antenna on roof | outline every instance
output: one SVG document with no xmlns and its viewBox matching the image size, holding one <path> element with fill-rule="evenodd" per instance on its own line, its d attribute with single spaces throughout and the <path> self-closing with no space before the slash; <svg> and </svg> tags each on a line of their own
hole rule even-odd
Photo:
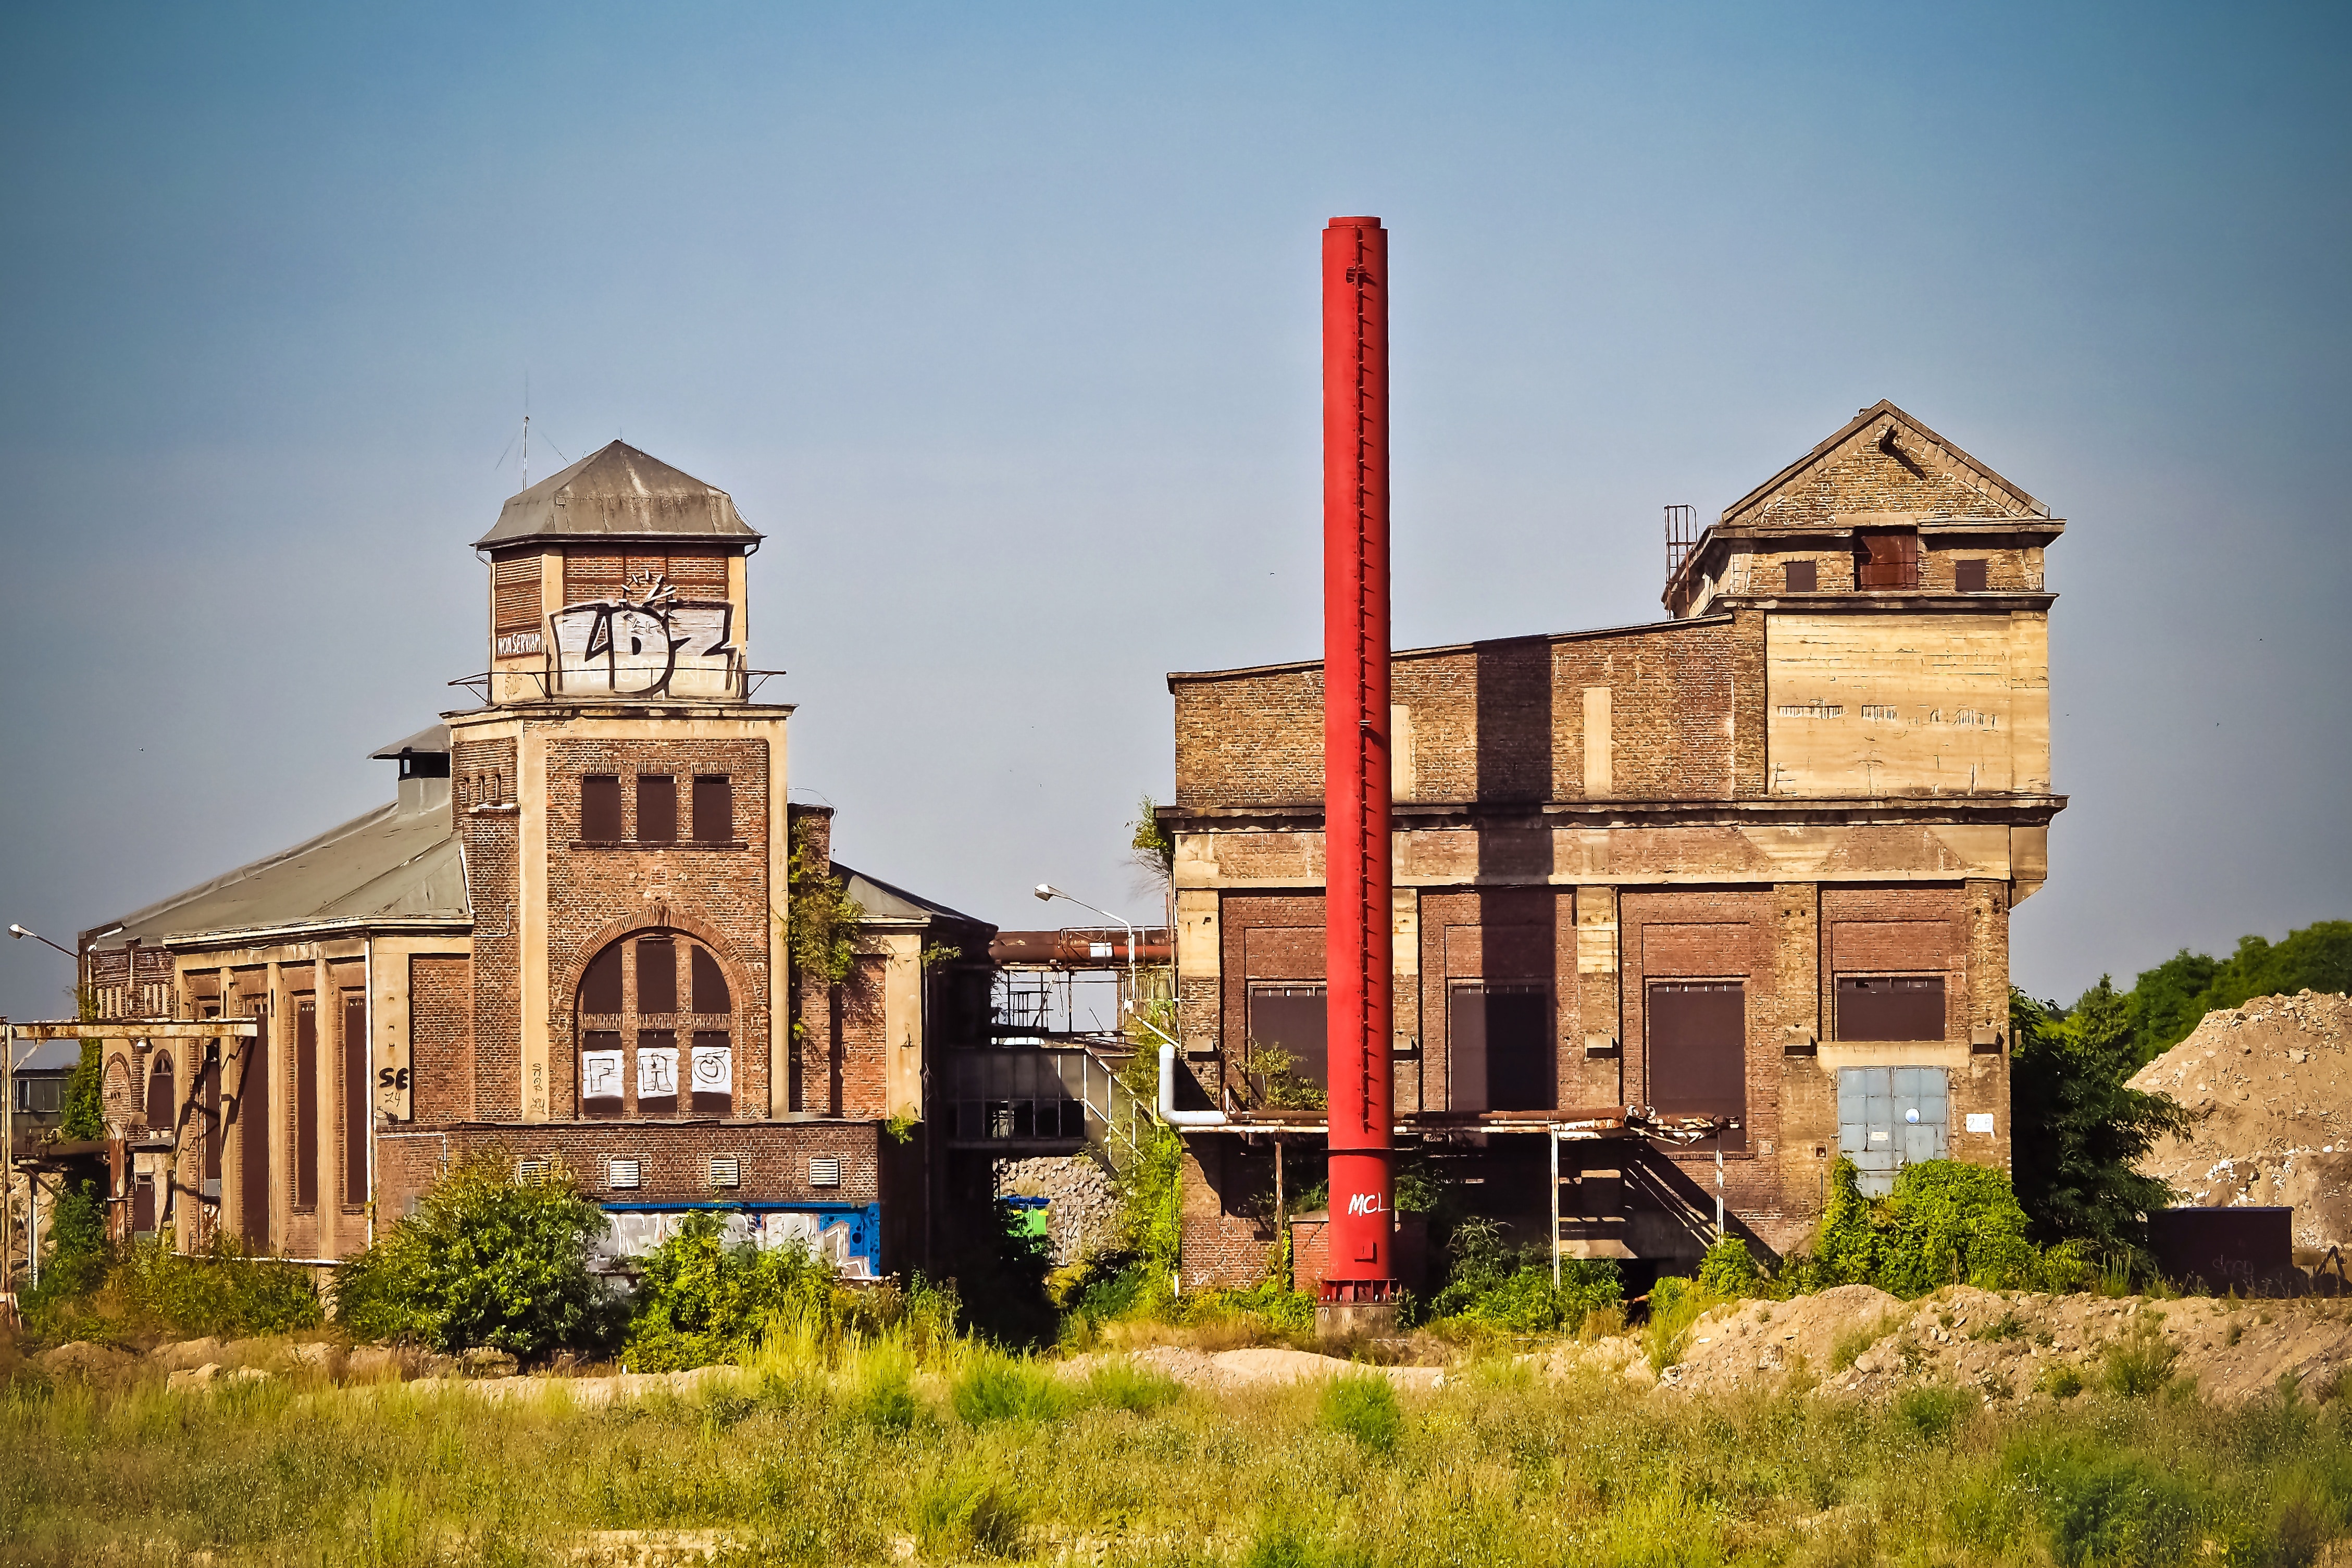
<svg viewBox="0 0 2352 1568">
<path fill-rule="evenodd" d="M 521 451 L 521 474 L 522 489 L 528 489 L 530 485 L 529 473 L 529 444 L 530 424 L 529 399 L 529 375 L 526 368 L 524 393 L 525 407 L 523 420 Z"/>
</svg>

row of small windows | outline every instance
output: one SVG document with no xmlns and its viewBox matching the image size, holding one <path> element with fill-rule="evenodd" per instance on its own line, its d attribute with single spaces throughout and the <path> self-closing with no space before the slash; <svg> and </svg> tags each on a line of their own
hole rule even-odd
<svg viewBox="0 0 2352 1568">
<path fill-rule="evenodd" d="M 1916 540 L 1909 551 L 1885 547 L 1892 541 L 1875 537 L 1869 540 L 1869 549 L 1857 556 L 1857 585 L 1861 587 L 1916 589 L 1919 584 Z M 1952 561 L 1955 593 L 1983 593 L 1989 589 L 1989 562 L 1982 558 L 1961 558 Z M 1793 594 L 1819 591 L 1818 563 L 1808 560 L 1784 563 L 1784 591 Z"/>
<path fill-rule="evenodd" d="M 678 778 L 668 774 L 635 774 L 634 833 L 630 833 L 623 776 L 590 774 L 581 779 L 581 839 L 593 843 L 672 844 L 680 841 Z M 690 780 L 690 843 L 726 844 L 735 840 L 731 779 L 725 774 L 695 774 Z"/>
</svg>

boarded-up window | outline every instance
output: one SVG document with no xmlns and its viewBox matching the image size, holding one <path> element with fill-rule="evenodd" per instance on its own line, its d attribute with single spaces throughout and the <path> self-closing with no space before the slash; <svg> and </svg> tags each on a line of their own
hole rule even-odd
<svg viewBox="0 0 2352 1568">
<path fill-rule="evenodd" d="M 727 1115 L 732 1112 L 732 1062 L 729 1034 L 724 1031 L 697 1031 L 692 1035 L 689 1069 L 692 1112 L 702 1115 Z"/>
<path fill-rule="evenodd" d="M 1855 540 L 1858 586 L 1865 589 L 1877 588 L 1909 589 L 1918 586 L 1917 563 L 1918 537 L 1914 531 L 1864 531 L 1857 533 Z"/>
<path fill-rule="evenodd" d="M 1836 1038 L 1850 1041 L 1929 1041 L 1946 1038 L 1945 980 L 1940 976 L 1841 976 L 1836 980 Z"/>
<path fill-rule="evenodd" d="M 729 987 L 714 955 L 699 945 L 690 948 L 692 1012 L 701 1015 L 725 1014 L 730 1011 L 731 1004 Z"/>
<path fill-rule="evenodd" d="M 1811 561 L 1788 562 L 1785 566 L 1785 591 L 1791 593 L 1811 593 L 1817 591 L 1818 580 L 1817 563 Z"/>
<path fill-rule="evenodd" d="M 153 1233 L 157 1225 L 154 1183 L 150 1176 L 141 1175 L 134 1179 L 131 1225 L 134 1235 L 144 1236 Z"/>
<path fill-rule="evenodd" d="M 698 774 L 694 777 L 692 798 L 692 824 L 694 839 L 707 843 L 724 843 L 733 840 L 734 833 L 731 781 L 727 775 Z"/>
<path fill-rule="evenodd" d="M 1988 588 L 1988 561 L 1981 558 L 1964 558 L 1954 561 L 1954 590 L 1960 593 L 1983 593 Z"/>
<path fill-rule="evenodd" d="M 676 1030 L 640 1030 L 637 1036 L 637 1109 L 640 1114 L 675 1114 L 678 1105 L 678 1068 Z"/>
<path fill-rule="evenodd" d="M 612 1016 L 623 1012 L 623 946 L 616 942 L 600 952 L 589 964 L 581 987 L 581 1009 L 583 1014 Z"/>
<path fill-rule="evenodd" d="M 1450 1109 L 1458 1111 L 1545 1110 L 1556 1106 L 1555 1052 L 1552 1046 L 1550 997 L 1548 986 L 1531 984 L 1476 983 L 1455 985 L 1449 995 Z"/>
<path fill-rule="evenodd" d="M 1653 982 L 1645 991 L 1648 1050 L 1648 1094 L 1652 1107 L 1662 1116 L 1714 1116 L 1746 1121 L 1746 1026 L 1743 984 L 1736 981 Z M 1743 1134 L 1727 1134 L 1725 1147 L 1744 1147 Z"/>
<path fill-rule="evenodd" d="M 582 780 L 581 808 L 581 837 L 585 841 L 608 843 L 620 841 L 624 836 L 621 784 L 617 775 L 586 775 Z"/>
<path fill-rule="evenodd" d="M 270 1245 L 270 1137 L 273 1076 L 273 1021 L 257 1002 L 253 1009 L 257 1019 L 257 1037 L 246 1044 L 244 1066 L 231 1113 L 238 1131 L 242 1237 L 251 1250 L 267 1250 Z"/>
<path fill-rule="evenodd" d="M 293 1201 L 298 1209 L 314 1210 L 318 1200 L 318 1085 L 319 1074 L 318 1024 L 315 1002 L 311 998 L 297 1002 L 295 1076 Z"/>
<path fill-rule="evenodd" d="M 677 801 L 675 777 L 667 775 L 640 775 L 636 782 L 637 795 L 636 840 L 642 843 L 672 843 L 677 836 Z"/>
<path fill-rule="evenodd" d="M 540 630 L 541 616 L 541 562 L 535 554 L 501 559 L 493 564 L 494 631 L 500 634 Z"/>
<path fill-rule="evenodd" d="M 371 1111 L 367 1010 L 363 993 L 346 993 L 343 1003 L 342 1076 L 344 1204 L 352 1206 L 363 1205 L 369 1198 L 368 1145 Z"/>
<path fill-rule="evenodd" d="M 146 1125 L 152 1131 L 168 1133 L 174 1130 L 176 1120 L 175 1072 L 173 1056 L 166 1050 L 159 1049 L 152 1056 L 147 1075 L 145 1113 Z"/>
<path fill-rule="evenodd" d="M 1248 1033 L 1251 1040 L 1261 1047 L 1277 1047 L 1293 1058 L 1292 1073 L 1328 1089 L 1328 1006 L 1326 987 L 1319 984 L 1255 986 L 1248 995 Z"/>
<path fill-rule="evenodd" d="M 646 938 L 639 941 L 636 947 L 636 1012 L 641 1015 L 669 1015 L 677 1012 L 678 994 L 676 945 L 669 938 Z"/>
<path fill-rule="evenodd" d="M 622 1037 L 619 1031 L 589 1031 L 583 1034 L 581 1092 L 583 1113 L 591 1118 L 613 1118 L 620 1116 L 624 1108 Z"/>
</svg>

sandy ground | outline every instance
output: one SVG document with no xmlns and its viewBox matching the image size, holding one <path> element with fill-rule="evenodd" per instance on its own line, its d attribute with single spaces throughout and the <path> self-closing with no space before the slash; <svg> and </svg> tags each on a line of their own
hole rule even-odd
<svg viewBox="0 0 2352 1568">
<path fill-rule="evenodd" d="M 2130 1081 L 2135 1088 L 2170 1095 L 2201 1118 L 2187 1139 L 2166 1139 L 2141 1164 L 2142 1171 L 2172 1184 L 2187 1205 L 2293 1205 L 2295 1246 L 2318 1250 L 2352 1242 L 2352 998 L 2306 991 L 2294 995 L 2257 998 L 2236 1009 L 2210 1013 L 2189 1037 L 2139 1071 Z"/>
</svg>

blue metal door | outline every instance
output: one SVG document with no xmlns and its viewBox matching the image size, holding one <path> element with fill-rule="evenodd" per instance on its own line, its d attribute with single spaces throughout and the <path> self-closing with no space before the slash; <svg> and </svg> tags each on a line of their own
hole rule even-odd
<svg viewBox="0 0 2352 1568">
<path fill-rule="evenodd" d="M 1895 1173 L 1905 1164 L 1946 1157 L 1948 1147 L 1948 1076 L 1944 1068 L 1847 1068 L 1840 1070 L 1838 1090 L 1841 1152 L 1853 1160 L 1860 1172 L 1860 1188 L 1866 1195 L 1884 1196 L 1892 1191 Z"/>
</svg>

